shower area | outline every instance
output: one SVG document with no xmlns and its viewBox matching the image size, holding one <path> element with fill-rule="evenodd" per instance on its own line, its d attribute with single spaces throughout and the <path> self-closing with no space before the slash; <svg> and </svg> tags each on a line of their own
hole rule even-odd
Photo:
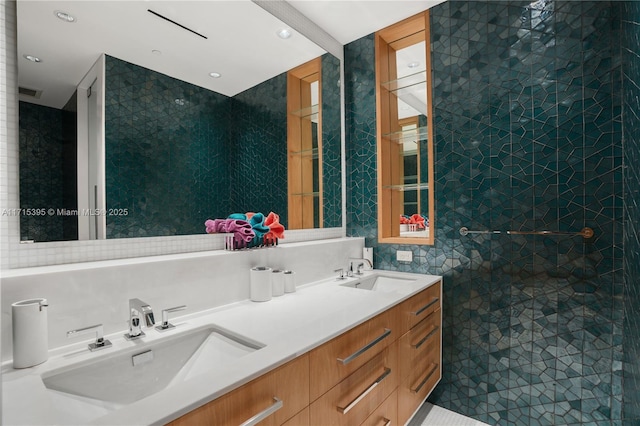
<svg viewBox="0 0 640 426">
<path fill-rule="evenodd" d="M 440 267 L 447 280 L 445 293 L 446 366 L 443 382 L 432 401 L 492 424 L 605 424 L 612 419 L 622 419 L 622 331 L 623 327 L 622 226 L 623 221 L 620 20 L 614 2 L 539 1 L 535 2 L 448 2 L 433 9 L 432 30 L 435 75 L 444 76 L 435 85 L 436 96 L 439 236 L 445 237 L 442 249 L 447 261 Z M 578 234 L 585 227 L 593 229 L 593 237 L 549 234 L 519 235 L 504 231 L 555 231 Z M 501 234 L 460 234 L 461 226 L 473 230 L 502 230 Z"/>
<path fill-rule="evenodd" d="M 368 130 L 366 62 L 371 42 L 367 37 L 346 46 L 348 151 L 349 201 L 348 235 L 366 237 L 366 245 L 375 247 L 377 268 L 444 275 L 443 379 L 429 399 L 433 403 L 493 425 L 634 425 L 640 417 L 639 375 L 640 335 L 638 273 L 639 167 L 640 65 L 640 7 L 634 2 L 541 0 L 537 1 L 448 1 L 431 8 L 431 35 L 434 83 L 436 232 L 436 246 L 378 245 L 375 224 L 375 191 L 368 191 L 367 167 L 375 167 L 375 139 Z M 412 263 L 396 262 L 396 250 L 413 249 Z M 562 234 L 522 235 L 505 231 L 544 231 L 558 231 Z M 461 229 L 502 232 L 460 234 Z M 579 234 L 586 226 L 594 231 L 589 239 Z"/>
</svg>

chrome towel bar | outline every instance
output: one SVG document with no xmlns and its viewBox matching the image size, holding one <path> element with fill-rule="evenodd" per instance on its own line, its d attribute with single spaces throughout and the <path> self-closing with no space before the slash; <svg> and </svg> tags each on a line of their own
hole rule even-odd
<svg viewBox="0 0 640 426">
<path fill-rule="evenodd" d="M 506 231 L 494 230 L 470 230 L 466 227 L 462 227 L 459 231 L 460 234 L 464 236 L 471 234 L 499 234 L 503 233 L 511 235 L 560 235 L 577 236 L 581 236 L 586 239 L 594 237 L 594 232 L 592 228 L 586 227 L 578 232 L 572 232 L 550 231 L 546 230 L 538 231 L 520 231 L 510 230 Z"/>
</svg>

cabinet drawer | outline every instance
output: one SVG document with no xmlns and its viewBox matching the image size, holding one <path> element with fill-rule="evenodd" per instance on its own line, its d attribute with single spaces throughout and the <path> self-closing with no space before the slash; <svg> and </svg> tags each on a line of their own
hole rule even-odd
<svg viewBox="0 0 640 426">
<path fill-rule="evenodd" d="M 408 331 L 422 320 L 441 307 L 441 293 L 441 281 L 440 281 L 400 304 L 397 311 L 400 318 L 400 335 Z"/>
<path fill-rule="evenodd" d="M 397 417 L 397 389 L 363 422 L 361 426 L 398 426 Z"/>
<path fill-rule="evenodd" d="M 310 364 L 311 378 L 310 397 L 311 401 L 315 400 L 342 380 L 374 357 L 400 336 L 398 332 L 397 320 L 394 308 L 381 314 L 326 343 L 310 352 Z"/>
<path fill-rule="evenodd" d="M 428 353 L 435 348 L 439 351 L 441 344 L 441 310 L 434 311 L 401 337 L 399 341 L 399 376 L 401 381 L 408 377 L 411 372 L 415 369 L 416 365 L 426 358 Z M 439 356 L 434 359 L 438 360 Z"/>
<path fill-rule="evenodd" d="M 418 374 L 410 374 L 400 385 L 398 389 L 398 424 L 405 424 L 431 392 L 439 381 L 441 377 L 441 370 L 440 357 L 436 359 L 429 359 L 421 363 L 421 366 L 416 368 Z M 430 351 L 430 353 L 435 353 L 435 351 Z"/>
<path fill-rule="evenodd" d="M 317 400 L 311 404 L 310 421 L 312 425 L 359 425 L 373 413 L 398 386 L 397 357 L 397 342 L 384 350 Z"/>
<path fill-rule="evenodd" d="M 171 425 L 238 425 L 261 413 L 266 416 L 260 425 L 280 425 L 309 405 L 308 391 L 309 387 L 309 367 L 308 356 L 304 355 L 249 383 L 175 420 Z"/>
</svg>

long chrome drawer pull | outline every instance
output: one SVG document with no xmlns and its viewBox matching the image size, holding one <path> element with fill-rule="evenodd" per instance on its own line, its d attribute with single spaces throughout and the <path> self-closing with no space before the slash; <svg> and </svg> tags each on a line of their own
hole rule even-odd
<svg viewBox="0 0 640 426">
<path fill-rule="evenodd" d="M 438 364 L 433 363 L 433 367 L 431 370 L 422 381 L 415 389 L 412 389 L 412 393 L 418 393 L 421 389 L 431 377 L 434 374 L 438 367 Z"/>
<path fill-rule="evenodd" d="M 433 326 L 432 330 L 424 337 L 417 343 L 414 346 L 413 344 L 414 349 L 418 349 L 423 344 L 432 336 L 439 330 L 439 326 Z"/>
<path fill-rule="evenodd" d="M 261 421 L 268 417 L 283 407 L 283 401 L 275 396 L 273 399 L 275 402 L 270 406 L 261 412 L 255 415 L 240 425 L 243 426 L 253 426 L 257 424 Z"/>
<path fill-rule="evenodd" d="M 364 398 L 383 380 L 391 373 L 391 369 L 386 367 L 384 373 L 375 380 L 373 384 L 372 384 L 362 393 L 350 403 L 345 407 L 337 407 L 338 411 L 339 411 L 343 414 L 347 413 L 354 407 Z"/>
<path fill-rule="evenodd" d="M 384 426 L 391 426 L 392 423 L 390 422 L 392 421 L 386 418 L 383 418 L 384 423 L 385 422 Z"/>
<path fill-rule="evenodd" d="M 385 328 L 384 333 L 360 349 L 344 359 L 340 358 L 336 359 L 344 365 L 349 363 L 384 339 L 390 335 L 391 331 L 390 329 Z"/>
<path fill-rule="evenodd" d="M 417 316 L 419 315 L 427 309 L 439 301 L 439 299 L 440 298 L 436 297 L 433 299 L 427 304 L 421 308 L 414 312 L 411 312 L 411 314 Z"/>
</svg>

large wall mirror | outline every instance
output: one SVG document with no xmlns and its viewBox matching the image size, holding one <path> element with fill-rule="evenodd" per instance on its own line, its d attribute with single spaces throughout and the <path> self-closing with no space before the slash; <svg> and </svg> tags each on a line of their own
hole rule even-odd
<svg viewBox="0 0 640 426">
<path fill-rule="evenodd" d="M 334 228 L 342 226 L 342 198 L 340 110 L 340 61 L 250 1 L 17 1 L 18 28 L 20 207 L 28 213 L 20 216 L 20 239 L 35 242 L 204 234 L 205 219 L 226 217 L 233 212 L 277 212 L 286 228 Z M 322 65 L 318 77 L 322 116 L 314 121 L 322 137 L 321 170 L 312 172 L 322 180 L 316 186 L 323 189 L 311 221 L 301 222 L 289 205 L 287 126 L 287 72 L 314 59 Z"/>
</svg>

